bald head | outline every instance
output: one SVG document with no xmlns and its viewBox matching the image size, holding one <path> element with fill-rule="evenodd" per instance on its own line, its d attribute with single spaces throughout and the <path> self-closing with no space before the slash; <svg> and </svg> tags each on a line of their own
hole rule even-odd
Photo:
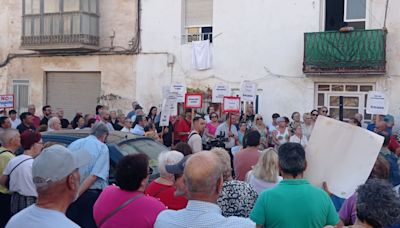
<svg viewBox="0 0 400 228">
<path fill-rule="evenodd" d="M 222 171 L 218 163 L 219 159 L 215 154 L 208 151 L 202 151 L 191 156 L 186 163 L 184 171 L 184 178 L 185 182 L 188 192 L 188 197 L 191 199 L 198 197 L 212 197 L 218 196 L 222 182 Z"/>
</svg>

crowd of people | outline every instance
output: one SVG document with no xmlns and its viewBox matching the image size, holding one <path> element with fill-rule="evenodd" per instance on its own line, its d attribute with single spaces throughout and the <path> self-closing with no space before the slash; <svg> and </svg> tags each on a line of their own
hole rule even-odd
<svg viewBox="0 0 400 228">
<path fill-rule="evenodd" d="M 320 188 L 310 184 L 303 175 L 307 167 L 305 151 L 316 121 L 319 115 L 329 117 L 328 108 L 324 107 L 304 114 L 293 112 L 290 119 L 275 112 L 269 121 L 254 111 L 252 104 L 247 104 L 243 114 L 221 113 L 210 106 L 205 114 L 185 110 L 181 116 L 172 116 L 167 126 L 160 126 L 160 114 L 153 105 L 146 116 L 140 103 L 132 102 L 132 111 L 125 115 L 98 104 L 92 114 L 77 113 L 71 121 L 67 120 L 62 109 L 53 110 L 48 104 L 42 108 L 42 117 L 37 117 L 35 106 L 31 104 L 26 112 L 19 114 L 14 110 L 9 110 L 8 115 L 0 117 L 0 227 L 21 227 L 28 224 L 32 227 L 158 227 L 314 227 L 397 227 L 400 223 L 400 200 L 399 196 L 400 176 L 400 145 L 394 132 L 394 117 L 374 115 L 371 123 L 364 122 L 362 114 L 357 114 L 347 122 L 384 136 L 385 140 L 368 180 L 348 199 L 342 199 L 329 192 L 329 182 Z M 105 142 L 111 131 L 119 131 L 152 138 L 170 149 L 159 154 L 158 161 L 159 178 L 148 180 L 153 171 L 147 155 L 142 153 L 124 156 L 118 163 L 115 171 L 116 185 L 109 185 L 109 152 Z M 40 132 L 90 128 L 89 136 L 75 141 L 66 147 L 49 143 L 44 144 Z M 22 154 L 16 156 L 18 150 L 22 150 Z"/>
</svg>

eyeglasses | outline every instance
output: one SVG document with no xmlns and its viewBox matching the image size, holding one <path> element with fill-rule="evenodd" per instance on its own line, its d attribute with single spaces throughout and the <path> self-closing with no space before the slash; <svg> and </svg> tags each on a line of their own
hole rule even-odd
<svg viewBox="0 0 400 228">
<path fill-rule="evenodd" d="M 316 113 L 312 114 L 312 116 L 318 116 L 318 114 L 314 114 Z"/>
<path fill-rule="evenodd" d="M 218 116 L 211 116 L 211 118 L 218 118 Z"/>
<path fill-rule="evenodd" d="M 255 120 L 263 120 L 263 118 L 258 118 Z"/>
<path fill-rule="evenodd" d="M 153 174 L 153 170 L 150 166 L 148 170 L 148 175 L 152 175 Z"/>
<path fill-rule="evenodd" d="M 323 113 L 327 113 L 329 111 L 325 110 L 322 110 Z"/>
</svg>

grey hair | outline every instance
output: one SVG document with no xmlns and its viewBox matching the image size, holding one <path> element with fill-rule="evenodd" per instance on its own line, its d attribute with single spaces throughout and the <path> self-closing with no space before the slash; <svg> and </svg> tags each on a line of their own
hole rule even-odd
<svg viewBox="0 0 400 228">
<path fill-rule="evenodd" d="M 3 146 L 7 146 L 9 143 L 9 141 L 19 133 L 18 130 L 9 128 L 10 129 L 5 129 L 0 132 L 1 133 L 0 136 L 0 142 Z"/>
<path fill-rule="evenodd" d="M 59 118 L 54 116 L 55 117 L 51 117 L 48 121 L 48 127 L 51 128 L 52 128 L 52 126 L 58 119 L 59 121 Z"/>
<path fill-rule="evenodd" d="M 159 154 L 158 159 L 158 166 L 159 172 L 161 177 L 169 178 L 173 176 L 173 175 L 167 172 L 165 166 L 168 165 L 173 165 L 177 163 L 183 159 L 184 155 L 181 153 L 177 151 L 173 150 L 174 151 L 164 151 Z"/>
<path fill-rule="evenodd" d="M 392 188 L 392 187 L 386 180 L 378 179 L 369 179 L 365 184 L 358 187 L 357 192 L 357 199 L 356 203 L 357 217 L 361 222 L 367 223 L 373 227 L 384 227 L 399 224 L 400 222 L 400 200 L 396 193 Z"/>
<path fill-rule="evenodd" d="M 220 167 L 222 172 L 223 178 L 224 182 L 225 181 L 229 180 L 232 176 L 231 158 L 226 150 L 222 148 L 215 147 L 209 151 L 211 152 L 218 156 L 218 157 L 221 161 L 220 162 Z"/>
<path fill-rule="evenodd" d="M 100 122 L 98 123 L 96 123 L 91 130 L 91 135 L 93 135 L 98 138 L 101 137 L 106 134 L 109 134 L 109 130 L 105 124 Z"/>
</svg>

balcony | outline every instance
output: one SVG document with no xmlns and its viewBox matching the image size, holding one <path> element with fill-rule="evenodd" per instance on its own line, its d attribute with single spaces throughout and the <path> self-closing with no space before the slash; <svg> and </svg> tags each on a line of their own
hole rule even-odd
<svg viewBox="0 0 400 228">
<path fill-rule="evenodd" d="M 21 43 L 22 48 L 30 50 L 42 50 L 40 51 L 48 50 L 48 51 L 52 50 L 69 49 L 74 50 L 83 49 L 87 50 L 96 49 L 99 44 L 99 37 L 90 35 L 82 34 L 74 34 L 72 35 L 51 35 L 29 36 L 23 36 L 22 39 L 22 45 Z"/>
<path fill-rule="evenodd" d="M 386 30 L 356 30 L 349 32 L 341 32 L 337 31 L 327 32 L 305 33 L 304 38 L 304 53 L 303 72 L 307 74 L 384 74 L 386 71 Z"/>
</svg>

